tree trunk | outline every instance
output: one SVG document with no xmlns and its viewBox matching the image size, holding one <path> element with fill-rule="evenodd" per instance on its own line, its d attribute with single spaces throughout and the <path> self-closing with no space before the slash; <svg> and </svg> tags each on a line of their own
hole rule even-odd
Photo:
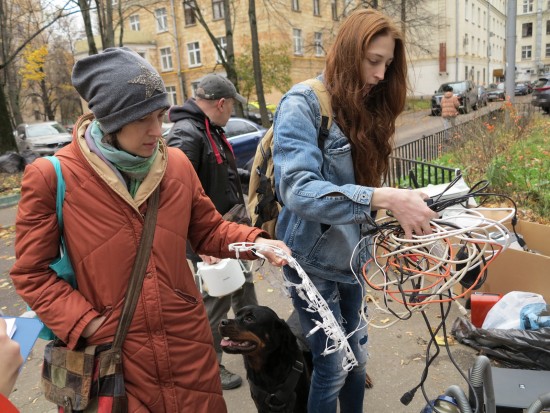
<svg viewBox="0 0 550 413">
<path fill-rule="evenodd" d="M 105 32 L 104 36 L 105 40 L 103 44 L 103 50 L 109 47 L 114 47 L 115 45 L 114 38 L 113 15 L 112 0 L 105 0 L 106 19 L 104 28 Z M 122 26 L 122 21 L 121 24 Z"/>
<path fill-rule="evenodd" d="M 17 147 L 15 141 L 12 131 L 12 129 L 4 92 L 3 88 L 0 84 L 0 154 L 4 153 L 8 151 L 17 151 Z"/>
<path fill-rule="evenodd" d="M 235 67 L 235 61 L 233 37 L 233 31 L 231 19 L 230 0 L 224 0 L 224 20 L 226 32 L 226 41 L 225 60 L 222 56 L 222 64 L 226 70 L 227 78 L 235 85 L 237 92 L 239 91 L 238 82 L 238 76 Z M 243 118 L 243 107 L 241 103 L 236 100 L 234 106 L 236 115 Z"/>
<path fill-rule="evenodd" d="M 261 120 L 263 127 L 269 127 L 270 125 L 266 105 L 263 87 L 262 74 L 260 58 L 260 48 L 257 29 L 256 13 L 255 4 L 255 0 L 249 0 L 249 9 L 248 13 L 251 31 L 251 41 L 252 55 L 254 74 L 258 103 L 260 107 Z"/>
<path fill-rule="evenodd" d="M 17 76 L 13 68 L 12 64 L 5 67 L 4 72 L 7 80 L 6 84 L 7 92 L 7 101 L 8 107 L 11 112 L 14 122 L 13 126 L 23 123 L 23 119 L 19 105 L 19 95 L 21 84 L 21 80 Z"/>
<path fill-rule="evenodd" d="M 87 0 L 78 0 L 79 8 L 80 8 L 84 24 L 85 31 L 88 43 L 89 55 L 97 54 L 98 52 L 94 37 L 93 32 L 90 13 L 90 8 Z"/>
<path fill-rule="evenodd" d="M 45 120 L 50 121 L 54 121 L 55 119 L 55 114 L 53 110 L 52 109 L 52 104 L 49 97 L 48 90 L 45 80 L 41 80 L 40 83 L 41 98 L 43 103 L 44 108 Z"/>
</svg>

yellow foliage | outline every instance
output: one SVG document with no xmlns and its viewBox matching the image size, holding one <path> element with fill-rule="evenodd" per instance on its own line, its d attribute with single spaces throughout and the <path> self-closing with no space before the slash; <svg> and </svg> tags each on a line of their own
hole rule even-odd
<svg viewBox="0 0 550 413">
<path fill-rule="evenodd" d="M 48 54 L 48 50 L 46 44 L 37 49 L 33 49 L 29 47 L 25 50 L 23 54 L 24 64 L 20 71 L 21 76 L 22 74 L 23 81 L 27 84 L 32 81 L 40 82 L 45 79 L 46 75 L 44 71 L 44 67 L 46 58 Z"/>
</svg>

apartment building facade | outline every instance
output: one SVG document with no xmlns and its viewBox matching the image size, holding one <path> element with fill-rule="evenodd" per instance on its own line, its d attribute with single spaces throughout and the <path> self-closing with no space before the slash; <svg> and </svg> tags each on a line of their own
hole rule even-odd
<svg viewBox="0 0 550 413">
<path fill-rule="evenodd" d="M 517 0 L 516 51 L 516 58 L 515 77 L 516 81 L 532 81 L 537 79 L 541 75 L 550 72 L 550 0 Z"/>
<path fill-rule="evenodd" d="M 506 64 L 506 0 L 429 0 L 425 9 L 430 11 L 429 35 L 421 38 L 422 48 L 409 50 L 409 86 L 411 95 L 429 97 L 441 83 L 469 79 L 478 84 L 488 85 L 504 80 Z M 207 32 L 199 22 L 187 1 L 134 0 L 126 2 L 124 26 L 124 44 L 141 54 L 157 67 L 166 84 L 172 103 L 181 104 L 186 97 L 193 96 L 197 84 L 206 74 L 214 72 L 225 74 L 220 58 Z M 346 13 L 358 5 L 349 0 L 285 0 L 255 3 L 260 45 L 287 45 L 291 63 L 290 76 L 293 83 L 315 76 L 323 71 L 325 60 L 325 53 Z M 516 80 L 535 80 L 539 74 L 550 71 L 550 0 L 517 0 Z M 237 0 L 231 3 L 231 16 L 235 55 L 250 53 L 251 40 L 247 1 Z M 222 46 L 227 45 L 223 0 L 195 0 L 212 34 Z M 268 103 L 277 103 L 283 92 L 274 90 L 265 97 Z M 85 55 L 85 43 L 78 47 Z M 409 33 L 407 41 L 416 41 Z M 378 6 L 385 9 L 382 0 Z"/>
<path fill-rule="evenodd" d="M 181 104 L 186 97 L 193 96 L 198 83 L 206 74 L 214 72 L 226 75 L 219 54 L 206 30 L 199 22 L 191 7 L 184 1 L 151 1 L 147 8 L 142 1 L 129 2 L 125 12 L 123 43 L 142 55 L 154 65 L 162 76 L 173 104 Z M 352 5 L 348 0 L 333 0 L 329 2 L 318 0 L 290 0 L 283 2 L 256 2 L 256 10 L 260 48 L 268 44 L 275 46 L 287 45 L 291 61 L 290 78 L 295 83 L 320 74 L 325 65 L 325 52 L 332 41 L 346 9 L 351 9 Z M 231 23 L 235 56 L 251 51 L 251 36 L 248 14 L 248 2 L 243 0 L 232 1 Z M 197 0 L 201 13 L 211 33 L 222 47 L 226 47 L 226 32 L 223 0 Z M 267 103 L 277 103 L 284 91 L 273 90 L 266 97 Z M 85 42 L 81 41 L 76 47 L 82 57 L 87 54 Z"/>
<path fill-rule="evenodd" d="M 433 24 L 431 34 L 425 41 L 423 52 L 412 53 L 409 68 L 409 80 L 414 96 L 429 96 L 444 82 L 471 80 L 478 84 L 489 84 L 503 79 L 505 67 L 505 52 L 506 0 L 432 0 L 428 9 L 433 11 Z"/>
</svg>

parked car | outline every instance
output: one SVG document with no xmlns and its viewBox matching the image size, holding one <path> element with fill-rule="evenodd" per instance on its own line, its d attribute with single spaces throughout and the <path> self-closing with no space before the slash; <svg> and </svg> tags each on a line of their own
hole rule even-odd
<svg viewBox="0 0 550 413">
<path fill-rule="evenodd" d="M 65 145 L 69 144 L 72 140 L 72 135 L 61 125 L 58 122 L 52 121 L 30 124 L 21 124 L 16 127 L 15 134 L 16 142 L 19 152 L 29 150 L 41 156 L 45 156 L 52 155 Z"/>
<path fill-rule="evenodd" d="M 505 99 L 505 84 L 502 82 L 495 85 L 495 84 L 490 85 L 490 87 L 487 92 L 488 94 L 488 100 L 490 101 L 503 100 Z"/>
<path fill-rule="evenodd" d="M 235 155 L 237 168 L 250 169 L 256 150 L 257 145 L 267 130 L 263 127 L 247 119 L 236 117 L 230 117 L 224 129 L 226 136 L 233 149 Z M 174 123 L 163 123 L 162 128 L 162 136 L 166 139 Z"/>
<path fill-rule="evenodd" d="M 458 97 L 460 104 L 459 111 L 462 113 L 469 113 L 471 109 L 477 110 L 478 104 L 478 89 L 474 82 L 467 80 L 456 82 L 448 82 L 441 84 L 439 88 L 431 98 L 431 114 L 438 117 L 441 113 L 441 100 L 444 94 L 444 88 L 450 85 L 453 89 L 453 93 Z"/>
<path fill-rule="evenodd" d="M 521 95 L 523 96 L 529 94 L 529 89 L 526 83 L 519 83 L 519 82 L 515 84 L 515 89 L 514 93 L 517 97 L 517 95 Z"/>
<path fill-rule="evenodd" d="M 539 107 L 548 114 L 550 114 L 550 76 L 540 77 L 534 86 L 532 97 L 532 105 Z"/>
<path fill-rule="evenodd" d="M 267 129 L 247 119 L 231 117 L 224 128 L 227 138 L 233 149 L 235 155 L 237 167 L 244 169 L 249 169 L 252 163 L 251 161 L 255 155 L 257 146 L 260 140 L 264 135 L 266 133 Z"/>
<path fill-rule="evenodd" d="M 259 125 L 261 125 L 261 116 L 259 108 L 250 103 L 245 107 L 243 108 L 244 110 L 244 117 L 254 122 Z M 273 121 L 273 112 L 269 110 L 268 111 L 268 119 L 271 124 Z M 236 114 L 234 110 L 231 117 L 236 117 Z"/>
<path fill-rule="evenodd" d="M 478 88 L 478 107 L 480 108 L 488 105 L 488 98 L 487 91 L 485 87 L 481 85 L 479 85 Z"/>
</svg>

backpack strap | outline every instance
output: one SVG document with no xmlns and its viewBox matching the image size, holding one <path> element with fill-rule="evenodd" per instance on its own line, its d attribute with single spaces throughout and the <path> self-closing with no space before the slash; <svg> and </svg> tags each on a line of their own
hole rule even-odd
<svg viewBox="0 0 550 413">
<path fill-rule="evenodd" d="M 319 130 L 319 147 L 322 148 L 325 140 L 328 136 L 332 121 L 333 115 L 331 104 L 330 94 L 328 92 L 323 82 L 317 78 L 313 78 L 302 82 L 301 83 L 312 88 L 318 99 L 320 104 L 321 117 L 321 124 Z"/>
<path fill-rule="evenodd" d="M 61 167 L 60 163 L 57 157 L 53 156 L 44 157 L 49 160 L 53 165 L 56 173 L 57 179 L 56 209 L 56 213 L 58 221 L 58 225 L 62 234 L 63 231 L 63 205 L 65 194 L 66 187 L 64 179 L 62 174 Z"/>
</svg>

